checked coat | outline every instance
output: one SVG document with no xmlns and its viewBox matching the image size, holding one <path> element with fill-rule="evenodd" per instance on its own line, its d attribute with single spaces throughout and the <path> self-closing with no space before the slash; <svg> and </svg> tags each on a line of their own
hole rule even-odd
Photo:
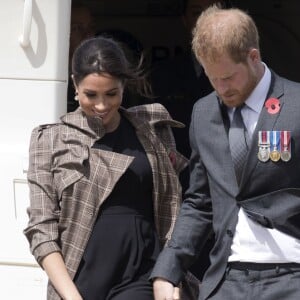
<svg viewBox="0 0 300 300">
<path fill-rule="evenodd" d="M 33 130 L 30 145 L 30 157 L 28 177 L 30 192 L 29 224 L 24 232 L 29 242 L 31 251 L 39 264 L 45 256 L 53 252 L 61 252 L 71 279 L 75 275 L 94 225 L 97 216 L 101 206 L 113 189 L 118 180 L 126 170 L 134 158 L 126 155 L 92 148 L 93 144 L 104 136 L 105 132 L 99 121 L 92 117 L 86 116 L 79 107 L 75 112 L 69 113 L 62 117 L 60 123 L 39 126 Z M 178 173 L 185 167 L 187 160 L 176 151 L 174 139 L 172 134 L 171 127 L 183 127 L 181 123 L 172 120 L 165 108 L 159 104 L 153 104 L 134 107 L 127 110 L 121 108 L 120 113 L 129 120 L 136 130 L 137 136 L 144 148 L 152 168 L 153 180 L 153 201 L 155 224 L 162 248 L 170 238 L 181 201 L 181 189 L 178 178 Z M 49 282 L 47 299 L 51 300 L 60 299 L 53 286 Z"/>
</svg>

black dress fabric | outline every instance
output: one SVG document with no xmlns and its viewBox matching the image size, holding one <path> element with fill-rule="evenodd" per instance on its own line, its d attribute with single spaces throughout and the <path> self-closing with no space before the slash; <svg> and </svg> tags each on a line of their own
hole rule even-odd
<svg viewBox="0 0 300 300">
<path fill-rule="evenodd" d="M 74 280 L 84 300 L 126 300 L 130 299 L 153 300 L 152 286 L 148 279 L 159 252 L 158 238 L 154 226 L 153 216 L 152 193 L 153 184 L 151 168 L 145 152 L 136 135 L 133 127 L 125 118 L 121 118 L 121 123 L 115 132 L 108 133 L 94 145 L 94 148 L 121 153 L 136 157 L 117 183 L 113 191 L 102 205 L 77 273 Z"/>
</svg>

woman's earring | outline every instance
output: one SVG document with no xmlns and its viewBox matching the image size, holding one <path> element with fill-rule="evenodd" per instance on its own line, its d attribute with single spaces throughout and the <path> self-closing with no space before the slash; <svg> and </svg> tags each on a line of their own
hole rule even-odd
<svg viewBox="0 0 300 300">
<path fill-rule="evenodd" d="M 78 92 L 75 92 L 74 100 L 77 101 L 79 101 Z"/>
</svg>

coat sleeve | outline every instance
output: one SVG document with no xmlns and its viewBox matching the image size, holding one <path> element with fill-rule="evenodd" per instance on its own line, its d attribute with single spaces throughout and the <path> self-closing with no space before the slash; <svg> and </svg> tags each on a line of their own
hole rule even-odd
<svg viewBox="0 0 300 300">
<path fill-rule="evenodd" d="M 179 213 L 171 239 L 167 245 L 162 251 L 151 274 L 151 278 L 159 277 L 164 278 L 177 286 L 182 279 L 185 273 L 197 258 L 211 231 L 212 227 L 212 208 L 207 176 L 205 167 L 201 160 L 196 141 L 197 132 L 195 128 L 193 120 L 196 118 L 193 113 L 190 131 L 190 136 L 192 151 L 190 163 L 190 185 L 187 191 Z"/>
<path fill-rule="evenodd" d="M 34 129 L 31 136 L 29 152 L 29 160 L 28 181 L 30 192 L 30 206 L 28 209 L 29 220 L 27 228 L 25 228 L 24 233 L 29 242 L 31 251 L 38 263 L 47 255 L 53 252 L 61 251 L 58 245 L 58 223 L 60 212 L 58 200 L 53 181 L 53 178 L 51 170 L 51 137 L 50 130 L 39 127 Z"/>
</svg>

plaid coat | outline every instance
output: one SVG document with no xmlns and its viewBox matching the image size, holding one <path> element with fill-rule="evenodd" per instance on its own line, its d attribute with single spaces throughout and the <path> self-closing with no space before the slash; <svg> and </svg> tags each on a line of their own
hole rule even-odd
<svg viewBox="0 0 300 300">
<path fill-rule="evenodd" d="M 29 218 L 28 226 L 24 232 L 30 244 L 30 249 L 39 264 L 46 255 L 57 251 L 62 253 L 68 271 L 71 277 L 75 275 L 94 225 L 100 206 L 112 191 L 117 181 L 124 173 L 134 158 L 126 155 L 91 148 L 95 141 L 102 138 L 105 130 L 95 118 L 87 117 L 79 108 L 74 112 L 67 114 L 61 118 L 61 123 L 45 125 L 41 125 L 33 130 L 30 145 L 30 158 L 28 176 L 31 206 L 28 210 Z M 155 224 L 162 248 L 170 238 L 174 224 L 181 202 L 181 189 L 178 179 L 178 174 L 186 164 L 187 160 L 176 151 L 174 140 L 170 126 L 183 127 L 181 123 L 172 120 L 165 108 L 159 104 L 153 104 L 134 107 L 127 110 L 121 108 L 121 114 L 129 120 L 136 130 L 137 136 L 144 148 L 152 168 L 153 180 L 153 200 Z M 47 300 L 61 299 L 49 282 Z"/>
</svg>

